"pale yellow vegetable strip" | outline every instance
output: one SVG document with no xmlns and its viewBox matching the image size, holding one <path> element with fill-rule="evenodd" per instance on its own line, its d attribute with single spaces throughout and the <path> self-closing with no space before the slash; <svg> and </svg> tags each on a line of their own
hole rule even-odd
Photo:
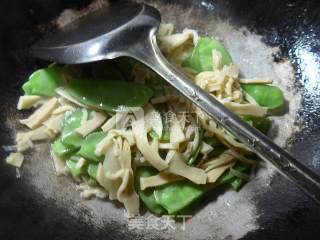
<svg viewBox="0 0 320 240">
<path fill-rule="evenodd" d="M 189 34 L 185 33 L 177 33 L 175 34 L 170 35 L 166 36 L 163 36 L 159 37 L 160 41 L 160 46 L 161 50 L 168 53 L 182 45 L 190 38 Z"/>
<path fill-rule="evenodd" d="M 140 180 L 140 184 L 141 190 L 143 190 L 149 187 L 151 187 L 160 186 L 165 184 L 183 179 L 183 177 L 177 175 L 169 172 L 163 171 L 156 175 L 148 177 L 141 177 Z"/>
<path fill-rule="evenodd" d="M 129 218 L 139 214 L 139 203 L 140 205 L 139 197 L 134 188 L 134 182 L 133 173 L 131 169 L 124 169 L 124 172 L 122 178 L 122 182 L 120 186 L 119 187 L 117 194 L 117 199 L 124 204 L 125 207 L 127 211 L 128 215 Z"/>
<path fill-rule="evenodd" d="M 184 34 L 188 34 L 190 39 L 193 39 L 193 45 L 196 45 L 199 39 L 199 36 L 197 31 L 192 29 L 185 28 L 182 32 Z"/>
<path fill-rule="evenodd" d="M 225 86 L 225 91 L 227 95 L 228 96 L 232 96 L 232 89 L 234 82 L 235 82 L 233 78 L 229 77 L 228 76 L 228 80 Z"/>
<path fill-rule="evenodd" d="M 165 36 L 173 34 L 174 28 L 173 24 L 171 23 L 161 23 L 158 30 L 158 34 L 156 35 L 161 36 Z"/>
<path fill-rule="evenodd" d="M 20 153 L 11 153 L 6 159 L 6 163 L 7 163 L 18 168 L 20 168 L 22 165 L 24 158 L 24 156 Z"/>
<path fill-rule="evenodd" d="M 175 142 L 171 142 L 169 143 L 159 143 L 159 149 L 163 149 L 174 150 L 178 150 L 179 148 L 179 143 Z"/>
<path fill-rule="evenodd" d="M 271 84 L 273 81 L 271 79 L 265 78 L 251 78 L 253 79 L 240 78 L 239 81 L 240 83 L 245 84 Z"/>
<path fill-rule="evenodd" d="M 38 109 L 30 116 L 26 119 L 20 120 L 20 124 L 21 123 L 25 125 L 32 129 L 34 129 L 37 127 L 51 116 L 51 114 L 55 108 L 56 109 L 59 105 L 59 103 L 57 99 L 58 98 L 53 98 L 47 102 Z"/>
<path fill-rule="evenodd" d="M 24 96 L 20 96 L 17 106 L 17 109 L 20 110 L 25 109 L 29 109 L 35 106 L 42 98 L 41 96 L 31 95 L 26 95 Z"/>
<path fill-rule="evenodd" d="M 56 109 L 51 113 L 54 115 L 58 115 L 62 114 L 67 111 L 75 111 L 75 107 L 74 107 L 70 105 L 65 105 L 61 106 Z"/>
<path fill-rule="evenodd" d="M 55 136 L 56 135 L 45 126 L 42 126 L 38 128 L 26 133 L 27 134 L 28 134 L 31 141 L 37 141 L 49 139 L 53 139 Z"/>
<path fill-rule="evenodd" d="M 120 122 L 127 116 L 128 112 L 117 112 L 116 114 L 106 121 L 106 123 L 101 127 L 104 132 L 106 132 L 112 129 L 116 128 L 117 124 L 118 123 Z"/>
<path fill-rule="evenodd" d="M 19 134 L 18 132 L 16 139 L 17 147 L 17 151 L 19 152 L 23 152 L 33 147 L 33 144 L 29 137 L 29 136 L 21 134 L 21 133 Z"/>
<path fill-rule="evenodd" d="M 92 132 L 102 125 L 103 123 L 106 119 L 107 118 L 105 114 L 99 112 L 95 112 L 94 110 L 93 114 L 93 118 L 85 122 L 78 128 L 75 131 L 80 134 L 80 135 L 84 137 L 88 135 L 88 134 Z"/>
<path fill-rule="evenodd" d="M 47 120 L 42 124 L 46 127 L 48 127 L 46 128 L 52 131 L 52 132 L 57 133 L 61 132 L 62 128 L 61 123 L 63 116 L 63 114 L 59 114 L 61 115 L 53 115 Z"/>
<path fill-rule="evenodd" d="M 249 103 L 241 104 L 233 102 L 225 102 L 224 105 L 226 107 L 233 112 L 239 115 L 249 115 L 257 117 L 262 117 L 266 116 L 267 112 L 267 111 L 265 108 L 252 104 Z"/>
<path fill-rule="evenodd" d="M 239 153 L 233 149 L 229 149 L 228 153 L 232 155 L 239 160 L 243 162 L 248 164 L 255 165 L 257 164 L 257 161 L 250 159 Z"/>
<path fill-rule="evenodd" d="M 98 187 L 94 187 L 94 188 L 89 186 L 89 188 L 87 189 L 82 190 L 81 194 L 80 192 L 80 197 L 85 199 L 89 199 L 93 197 L 93 196 L 101 199 L 105 199 L 107 196 L 107 192 L 102 189 Z"/>
<path fill-rule="evenodd" d="M 216 168 L 208 172 L 207 173 L 207 179 L 208 183 L 213 183 L 217 181 L 218 179 L 226 170 L 231 168 L 235 163 L 236 162 L 232 162 L 232 163 L 222 166 L 218 168 Z"/>
<path fill-rule="evenodd" d="M 221 83 L 208 83 L 207 87 L 206 88 L 207 91 L 209 92 L 213 92 L 217 91 L 221 89 Z"/>
<path fill-rule="evenodd" d="M 88 108 L 87 106 L 79 102 L 68 93 L 65 89 L 66 88 L 60 87 L 55 90 L 57 94 L 71 102 L 81 107 Z"/>
<path fill-rule="evenodd" d="M 145 128 L 148 133 L 150 130 L 154 130 L 157 134 L 159 136 L 161 136 L 163 128 L 163 126 L 161 116 L 159 112 L 155 110 L 155 109 L 151 104 L 147 104 L 144 108 L 145 114 Z"/>
<path fill-rule="evenodd" d="M 155 139 L 150 145 L 147 138 L 147 133 L 145 129 L 144 113 L 145 112 L 141 109 L 134 112 L 136 119 L 132 124 L 132 130 L 135 137 L 135 139 L 137 147 L 148 162 L 159 171 L 161 171 L 167 168 L 168 164 L 160 157 L 158 150 L 158 143 Z"/>
<path fill-rule="evenodd" d="M 105 154 L 112 145 L 113 141 L 113 138 L 117 136 L 121 136 L 127 140 L 130 146 L 133 146 L 135 143 L 134 135 L 133 135 L 132 131 L 120 130 L 119 130 L 114 129 L 110 130 L 105 138 L 100 142 L 98 144 L 96 147 L 95 154 L 98 156 Z"/>
<path fill-rule="evenodd" d="M 200 151 L 203 155 L 205 155 L 211 152 L 214 148 L 210 145 L 204 142 L 202 142 L 202 145 Z"/>
<path fill-rule="evenodd" d="M 76 169 L 80 169 L 85 165 L 86 161 L 86 158 L 85 160 L 82 156 L 77 162 L 75 167 Z"/>
<path fill-rule="evenodd" d="M 204 129 L 215 134 L 221 142 L 230 147 L 230 148 L 234 147 L 239 148 L 248 152 L 251 152 L 251 150 L 245 145 L 236 141 L 222 131 L 223 130 L 218 129 L 216 124 L 213 120 L 209 120 L 207 124 L 207 115 L 200 110 L 198 109 L 196 109 L 199 119 L 201 122 Z"/>
<path fill-rule="evenodd" d="M 52 151 L 51 152 L 53 161 L 55 170 L 58 176 L 59 175 L 66 175 L 66 176 L 68 175 L 68 171 L 65 164 L 65 161 L 57 155 Z"/>
<path fill-rule="evenodd" d="M 174 174 L 182 176 L 197 184 L 205 184 L 207 176 L 204 170 L 199 168 L 193 167 L 188 166 L 185 161 L 182 154 L 175 152 L 175 153 L 172 157 L 169 164 L 168 172 L 174 173 Z"/>
<path fill-rule="evenodd" d="M 172 113 L 170 132 L 170 142 L 179 143 L 180 143 L 186 140 L 186 138 L 182 128 L 179 121 L 174 113 L 173 115 Z"/>
<path fill-rule="evenodd" d="M 100 141 L 96 147 L 95 152 L 95 153 L 97 156 L 101 156 L 106 153 L 107 153 L 108 149 L 112 146 L 113 141 L 112 140 L 115 135 L 116 134 L 108 134 L 105 138 Z"/>
<path fill-rule="evenodd" d="M 224 153 L 220 155 L 220 156 L 202 164 L 201 168 L 205 168 L 203 169 L 207 172 L 211 170 L 212 169 L 228 164 L 235 161 L 235 160 L 234 156 Z"/>
<path fill-rule="evenodd" d="M 213 66 L 213 70 L 218 69 L 220 69 L 222 66 L 222 55 L 220 51 L 213 49 L 212 52 L 212 58 Z"/>
</svg>

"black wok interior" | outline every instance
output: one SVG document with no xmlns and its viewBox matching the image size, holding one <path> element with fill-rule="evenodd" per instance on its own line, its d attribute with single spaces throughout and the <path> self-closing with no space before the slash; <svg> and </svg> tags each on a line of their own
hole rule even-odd
<svg viewBox="0 0 320 240">
<path fill-rule="evenodd" d="M 45 32 L 54 26 L 48 23 L 53 19 L 65 8 L 82 8 L 89 4 L 90 0 L 23 0 L 1 0 L 0 6 L 0 117 L 0 239 L 121 239 L 134 238 L 131 234 L 119 229 L 116 223 L 103 229 L 97 229 L 83 221 L 68 215 L 66 211 L 57 206 L 54 199 L 35 200 L 42 197 L 16 177 L 15 169 L 6 165 L 4 160 L 6 155 L 2 145 L 14 144 L 4 123 L 14 107 L 21 92 L 21 85 L 29 74 L 43 63 L 30 57 L 28 52 L 29 46 Z M 267 0 L 263 1 L 245 0 L 209 0 L 205 1 L 189 0 L 163 0 L 170 3 L 181 4 L 187 8 L 192 5 L 200 7 L 206 7 L 222 18 L 231 19 L 232 24 L 240 27 L 245 26 L 251 30 L 263 36 L 263 41 L 272 46 L 280 46 L 281 52 L 273 57 L 276 62 L 288 58 L 292 61 L 296 74 L 296 86 L 300 88 L 303 96 L 302 101 L 303 107 L 299 113 L 299 119 L 306 127 L 290 140 L 292 154 L 315 171 L 320 174 L 320 43 L 320 2 L 316 0 Z M 257 196 L 259 211 L 259 224 L 264 228 L 247 234 L 243 239 L 302 239 L 317 238 L 320 234 L 320 207 L 316 205 L 285 179 L 278 175 L 272 180 L 270 191 Z M 296 208 L 288 209 L 283 206 L 292 201 L 297 201 Z"/>
</svg>

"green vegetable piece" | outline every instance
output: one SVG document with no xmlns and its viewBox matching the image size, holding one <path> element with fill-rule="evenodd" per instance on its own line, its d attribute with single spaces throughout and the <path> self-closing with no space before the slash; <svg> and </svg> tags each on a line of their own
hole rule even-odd
<svg viewBox="0 0 320 240">
<path fill-rule="evenodd" d="M 159 204 L 168 211 L 169 214 L 175 214 L 179 212 L 203 196 L 207 192 L 219 186 L 229 183 L 231 184 L 236 178 L 233 174 L 228 171 L 221 176 L 216 182 L 212 184 L 200 185 L 195 184 L 188 180 L 184 180 L 176 182 L 171 183 L 166 185 L 155 188 L 154 193 L 156 201 Z M 242 172 L 249 168 L 245 165 L 237 163 L 234 168 L 237 170 Z"/>
<path fill-rule="evenodd" d="M 223 152 L 228 149 L 225 145 L 224 145 L 215 137 L 205 137 L 203 141 L 213 147 L 213 149 L 208 155 L 209 158 L 217 157 L 218 156 Z"/>
<path fill-rule="evenodd" d="M 181 210 L 195 201 L 201 197 L 205 193 L 205 189 L 202 185 L 198 185 L 191 182 L 187 180 L 175 182 L 174 183 L 155 188 L 154 193 L 155 198 L 157 203 L 167 210 L 169 214 L 174 214 Z"/>
<path fill-rule="evenodd" d="M 139 167 L 136 169 L 135 176 L 135 186 L 136 190 L 139 195 L 139 196 L 142 201 L 150 211 L 156 214 L 163 214 L 166 210 L 162 207 L 156 202 L 154 194 L 153 195 L 154 188 L 148 188 L 142 191 L 140 187 L 140 178 L 142 177 L 146 177 L 154 175 L 155 175 L 159 172 L 157 170 L 151 167 Z"/>
<path fill-rule="evenodd" d="M 149 133 L 149 134 L 153 139 L 158 140 L 160 139 L 159 135 L 153 130 L 152 129 Z"/>
<path fill-rule="evenodd" d="M 95 181 L 97 174 L 98 164 L 96 164 L 90 163 L 88 166 L 88 170 L 87 170 L 90 177 L 92 177 Z"/>
<path fill-rule="evenodd" d="M 70 95 L 83 104 L 93 108 L 103 110 L 109 112 L 116 112 L 121 106 L 132 107 L 140 107 L 146 104 L 152 96 L 153 94 L 152 90 L 146 86 L 134 83 L 127 82 L 121 81 L 114 81 L 94 79 L 71 79 L 66 86 L 66 89 Z"/>
<path fill-rule="evenodd" d="M 213 70 L 212 50 L 216 50 L 220 52 L 222 56 L 222 64 L 225 65 L 229 65 L 232 61 L 232 59 L 230 55 L 224 46 L 221 42 L 215 39 L 207 37 L 203 37 L 205 38 L 200 38 L 192 52 L 189 58 L 187 58 L 186 62 L 184 62 L 183 66 L 189 67 L 193 69 L 198 72 Z"/>
<path fill-rule="evenodd" d="M 55 66 L 47 68 L 37 70 L 33 73 L 31 75 L 26 83 L 24 83 L 22 87 L 26 95 L 35 95 L 46 96 L 50 97 L 55 96 L 55 89 L 58 87 L 63 85 L 63 79 L 61 73 L 61 67 L 56 65 Z"/>
<path fill-rule="evenodd" d="M 269 118 L 254 118 L 250 116 L 244 116 L 243 119 L 251 125 L 262 132 L 262 133 L 267 134 L 267 133 L 271 126 L 271 122 Z"/>
<path fill-rule="evenodd" d="M 75 150 L 75 148 L 68 146 L 64 145 L 61 140 L 61 138 L 57 139 L 53 144 L 52 149 L 54 153 L 61 157 L 67 156 L 68 155 L 74 152 Z"/>
<path fill-rule="evenodd" d="M 253 126 L 262 132 L 262 133 L 267 134 L 269 129 L 270 129 L 271 125 L 271 122 L 269 118 L 264 118 L 261 120 L 253 122 Z"/>
<path fill-rule="evenodd" d="M 198 158 L 202 145 L 203 135 L 204 131 L 202 130 L 204 129 L 198 128 L 199 139 L 198 140 L 197 145 L 196 145 L 191 153 L 191 154 L 188 159 L 187 163 L 188 165 L 192 165 Z"/>
<path fill-rule="evenodd" d="M 78 153 L 77 154 L 83 157 L 88 160 L 91 160 L 97 162 L 101 161 L 103 158 L 103 156 L 100 156 L 100 157 L 95 154 L 95 151 L 96 147 L 101 140 L 106 137 L 107 134 L 101 131 L 102 132 L 95 132 L 88 135 L 83 141 L 81 145 L 81 147 Z"/>
<path fill-rule="evenodd" d="M 68 168 L 73 177 L 77 177 L 81 175 L 85 175 L 86 173 L 86 169 L 85 167 L 79 168 L 81 169 L 76 168 L 76 166 L 77 162 L 73 160 L 70 159 L 66 161 L 66 165 Z"/>
<path fill-rule="evenodd" d="M 168 113 L 169 109 L 167 104 L 165 103 L 160 103 L 162 104 L 158 104 L 155 106 L 156 110 L 160 112 L 162 122 L 163 126 L 162 134 L 163 135 L 159 136 L 160 140 L 166 142 L 170 141 L 170 122 L 168 118 Z M 154 135 L 153 133 L 153 137 L 157 137 Z"/>
<path fill-rule="evenodd" d="M 279 87 L 269 85 L 251 84 L 243 84 L 241 85 L 244 91 L 249 95 L 261 106 L 266 107 L 269 109 L 275 109 L 280 107 L 284 104 L 284 100 L 283 93 Z"/>
<path fill-rule="evenodd" d="M 80 148 L 81 145 L 83 140 L 82 136 L 74 130 L 81 126 L 81 122 L 82 116 L 83 114 L 82 109 L 78 108 L 74 112 L 70 113 L 71 112 L 66 112 L 62 121 L 62 128 L 61 141 L 64 145 L 69 146 L 75 148 Z"/>
</svg>

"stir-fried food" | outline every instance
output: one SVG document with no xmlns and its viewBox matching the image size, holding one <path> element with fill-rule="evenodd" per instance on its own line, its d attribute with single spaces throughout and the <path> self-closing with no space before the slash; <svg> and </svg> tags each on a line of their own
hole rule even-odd
<svg viewBox="0 0 320 240">
<path fill-rule="evenodd" d="M 28 130 L 17 133 L 16 140 L 16 152 L 9 155 L 6 161 L 16 167 L 21 167 L 23 160 L 23 153 L 34 146 L 38 141 L 48 140 L 52 142 L 51 153 L 56 172 L 61 175 L 69 175 L 79 183 L 78 188 L 84 198 L 92 197 L 116 199 L 123 204 L 130 216 L 138 215 L 141 202 L 154 214 L 174 214 L 181 211 L 208 192 L 221 186 L 229 186 L 238 191 L 251 177 L 252 170 L 257 164 L 257 157 L 233 135 L 182 96 L 160 77 L 143 65 L 128 58 L 83 65 L 62 65 L 54 64 L 34 72 L 23 86 L 25 95 L 19 98 L 18 109 L 36 109 L 29 117 L 20 121 Z M 267 78 L 242 78 L 228 51 L 219 40 L 209 37 L 200 37 L 195 30 L 186 29 L 176 34 L 172 24 L 162 24 L 158 32 L 158 41 L 160 48 L 169 61 L 176 65 L 195 83 L 247 122 L 266 134 L 271 124 L 269 119 L 270 111 L 281 107 L 284 101 L 282 92 L 278 87 L 270 85 L 272 81 Z"/>
</svg>

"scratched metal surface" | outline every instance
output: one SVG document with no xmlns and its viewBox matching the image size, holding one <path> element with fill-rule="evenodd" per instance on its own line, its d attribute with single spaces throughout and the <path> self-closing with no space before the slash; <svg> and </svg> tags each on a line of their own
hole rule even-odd
<svg viewBox="0 0 320 240">
<path fill-rule="evenodd" d="M 201 19 L 213 15 L 237 29 L 244 27 L 249 30 L 249 34 L 257 34 L 268 47 L 280 47 L 280 51 L 275 52 L 272 57 L 272 61 L 281 65 L 288 59 L 293 63 L 295 79 L 293 84 L 302 98 L 297 117 L 302 128 L 289 139 L 290 149 L 296 157 L 320 174 L 320 148 L 318 144 L 320 137 L 320 118 L 319 114 L 320 102 L 320 57 L 320 36 L 319 17 L 320 4 L 315 1 L 282 1 L 270 0 L 261 2 L 244 0 L 236 1 L 184 1 L 147 1 L 164 9 L 179 9 L 179 14 L 192 10 L 200 14 L 189 17 Z M 43 196 L 44 191 L 56 190 L 57 186 L 65 186 L 67 179 L 52 180 L 51 184 L 37 184 L 38 188 L 34 188 L 34 184 L 24 181 L 24 176 L 17 178 L 15 170 L 4 163 L 5 152 L 1 146 L 0 153 L 0 239 L 7 239 L 102 239 L 124 239 L 136 237 L 148 239 L 150 236 L 128 231 L 126 227 L 115 221 L 103 225 L 87 220 L 92 218 L 92 212 L 86 208 L 77 208 L 77 204 L 81 201 L 76 193 L 64 193 L 70 197 L 65 208 L 54 194 Z M 15 126 L 14 122 L 25 114 L 16 112 L 15 105 L 18 97 L 21 93 L 20 87 L 27 76 L 43 63 L 36 61 L 28 56 L 28 46 L 51 26 L 47 23 L 59 15 L 63 8 L 83 8 L 91 1 L 48 1 L 44 2 L 35 0 L 19 1 L 12 0 L 0 2 L 0 80 L 1 84 L 0 93 L 0 146 L 13 143 L 12 131 L 8 126 Z M 320 208 L 316 206 L 291 184 L 280 176 L 275 174 L 270 181 L 267 191 L 259 192 L 253 198 L 256 211 L 255 227 L 241 235 L 219 235 L 219 230 L 197 235 L 203 238 L 231 239 L 240 237 L 244 239 L 279 239 L 290 238 L 294 239 L 309 238 L 319 235 Z M 25 174 L 26 179 L 45 178 L 46 173 L 34 171 Z M 32 160 L 39 161 L 39 169 L 48 162 L 39 155 Z M 198 21 L 190 19 L 185 23 L 180 21 L 180 26 Z M 67 209 L 73 202 L 75 210 L 71 212 Z M 181 235 L 170 234 L 171 238 L 181 238 Z M 169 19 L 175 15 L 163 13 Z M 39 149 L 45 152 L 45 146 Z M 160 238 L 168 238 L 164 235 Z"/>
</svg>

